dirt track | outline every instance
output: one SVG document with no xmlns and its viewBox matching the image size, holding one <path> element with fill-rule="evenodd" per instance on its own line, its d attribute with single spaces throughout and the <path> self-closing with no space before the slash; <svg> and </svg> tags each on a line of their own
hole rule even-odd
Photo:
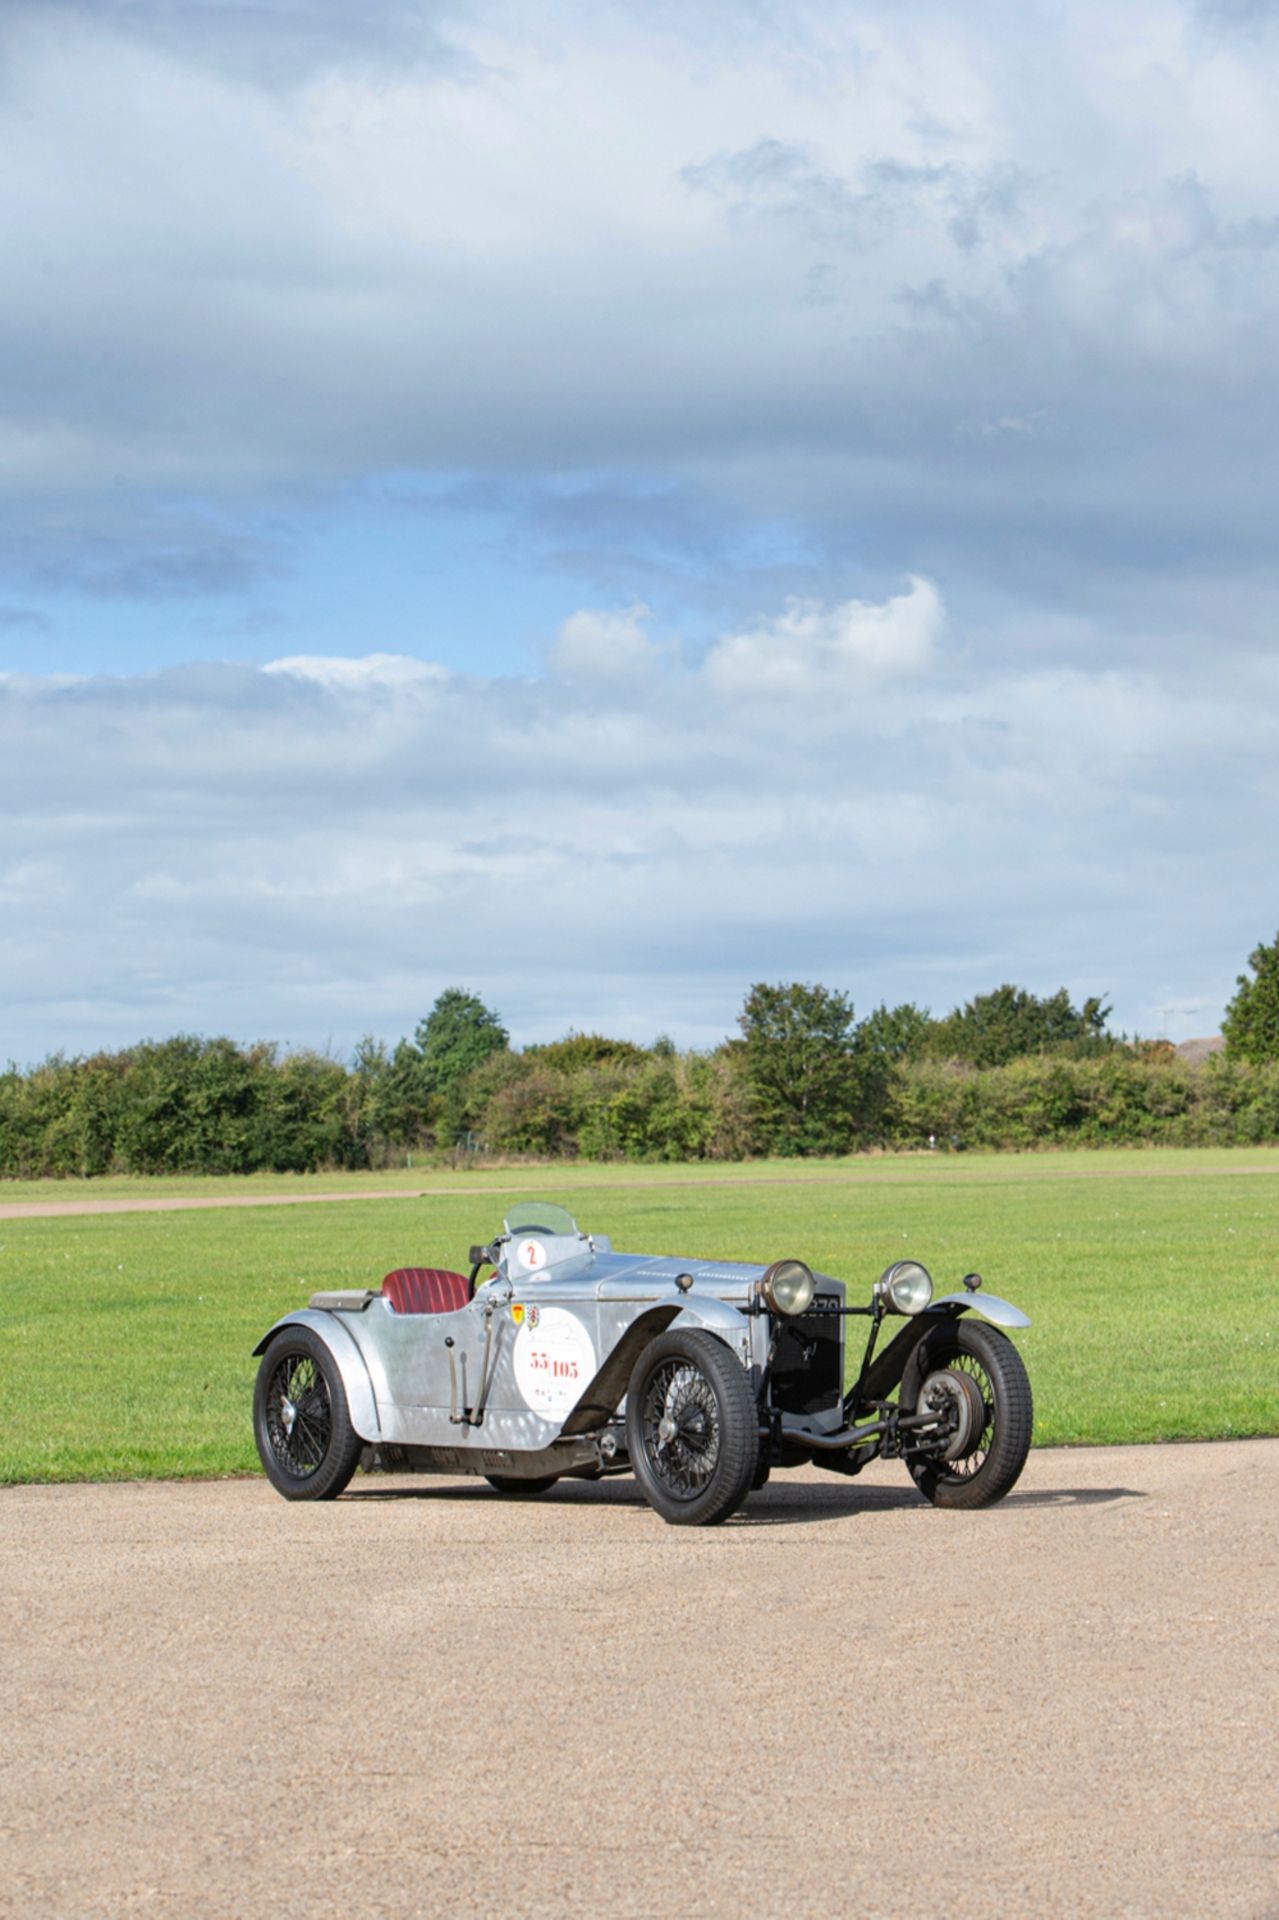
<svg viewBox="0 0 1279 1920">
<path fill-rule="evenodd" d="M 1243 1916 L 1279 1920 L 1279 1440 L 1208 1446 L 1038 1452 L 1009 1502 L 984 1516 L 941 1514 L 919 1503 L 898 1467 L 849 1483 L 819 1473 L 779 1476 L 733 1524 L 705 1533 L 666 1528 L 641 1505 L 630 1480 L 573 1486 L 520 1506 L 471 1483 L 362 1479 L 337 1506 L 288 1506 L 259 1482 L 13 1489 L 0 1493 L 6 1656 L 0 1667 L 0 1912 L 17 1916 L 236 1915 L 742 1914 Z"/>
</svg>

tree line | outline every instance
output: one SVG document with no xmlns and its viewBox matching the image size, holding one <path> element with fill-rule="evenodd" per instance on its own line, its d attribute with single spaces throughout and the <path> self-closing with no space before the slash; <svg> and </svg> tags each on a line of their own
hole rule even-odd
<svg viewBox="0 0 1279 1920">
<path fill-rule="evenodd" d="M 1226 1017 L 1226 1052 L 1193 1070 L 1166 1043 L 1113 1036 L 1103 996 L 1074 1005 L 1065 989 L 1045 998 L 1006 984 L 937 1019 L 916 1005 L 880 1006 L 859 1021 L 847 996 L 814 983 L 756 983 L 745 997 L 736 1034 L 708 1052 L 681 1052 L 665 1037 L 646 1047 L 601 1035 L 573 1033 L 553 1043 L 514 1050 L 498 1014 L 460 987 L 443 992 L 413 1035 L 393 1046 L 366 1037 L 347 1063 L 319 1053 L 186 1035 L 77 1058 L 59 1056 L 0 1074 L 0 1177 L 375 1169 L 418 1157 L 496 1156 L 670 1161 L 843 1153 L 876 1147 L 1019 1148 L 1075 1143 L 1248 1144 L 1279 1139 L 1279 937 L 1255 951 Z"/>
</svg>

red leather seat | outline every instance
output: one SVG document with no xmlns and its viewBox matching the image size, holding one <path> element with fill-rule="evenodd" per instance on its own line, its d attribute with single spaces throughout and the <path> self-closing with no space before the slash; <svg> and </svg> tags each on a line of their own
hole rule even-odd
<svg viewBox="0 0 1279 1920">
<path fill-rule="evenodd" d="M 385 1277 L 381 1291 L 396 1313 L 415 1314 L 452 1312 L 466 1305 L 469 1294 L 468 1282 L 464 1275 L 446 1270 L 408 1268 L 394 1271 Z"/>
</svg>

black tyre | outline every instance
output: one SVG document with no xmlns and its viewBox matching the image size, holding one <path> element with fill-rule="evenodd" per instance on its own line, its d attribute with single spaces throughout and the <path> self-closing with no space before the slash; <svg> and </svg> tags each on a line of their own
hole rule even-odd
<svg viewBox="0 0 1279 1920">
<path fill-rule="evenodd" d="M 923 1410 L 920 1401 L 951 1411 L 952 1434 L 944 1448 L 908 1459 L 907 1466 L 919 1490 L 937 1507 L 975 1509 L 992 1505 L 1007 1494 L 1019 1478 L 1030 1447 L 1033 1424 L 1033 1404 L 1029 1380 L 1018 1350 L 997 1328 L 965 1317 L 951 1320 L 929 1332 L 913 1356 L 902 1383 L 902 1410 Z"/>
<path fill-rule="evenodd" d="M 511 1476 L 485 1475 L 489 1485 L 501 1494 L 515 1496 L 533 1496 L 542 1494 L 556 1484 L 559 1476 L 549 1476 L 531 1479 L 524 1479 Z"/>
<path fill-rule="evenodd" d="M 739 1507 L 752 1486 L 759 1458 L 758 1418 L 749 1376 L 728 1347 L 713 1334 L 698 1330 L 667 1332 L 645 1347 L 632 1373 L 627 1393 L 627 1437 L 632 1469 L 647 1501 L 661 1517 L 672 1524 L 707 1525 L 723 1521 Z"/>
<path fill-rule="evenodd" d="M 337 1365 L 325 1342 L 307 1326 L 291 1326 L 273 1340 L 261 1360 L 254 1394 L 254 1428 L 257 1447 L 266 1475 L 283 1497 L 294 1500 L 334 1499 L 349 1484 L 365 1442 L 352 1429 L 346 1397 Z"/>
</svg>

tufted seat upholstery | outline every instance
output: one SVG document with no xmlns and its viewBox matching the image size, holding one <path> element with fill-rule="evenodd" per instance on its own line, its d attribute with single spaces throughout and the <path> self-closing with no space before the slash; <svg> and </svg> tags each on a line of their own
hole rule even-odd
<svg viewBox="0 0 1279 1920">
<path fill-rule="evenodd" d="M 446 1270 L 408 1268 L 388 1273 L 383 1282 L 381 1292 L 396 1313 L 415 1314 L 450 1312 L 465 1306 L 469 1295 L 468 1281 L 462 1274 Z"/>
</svg>

